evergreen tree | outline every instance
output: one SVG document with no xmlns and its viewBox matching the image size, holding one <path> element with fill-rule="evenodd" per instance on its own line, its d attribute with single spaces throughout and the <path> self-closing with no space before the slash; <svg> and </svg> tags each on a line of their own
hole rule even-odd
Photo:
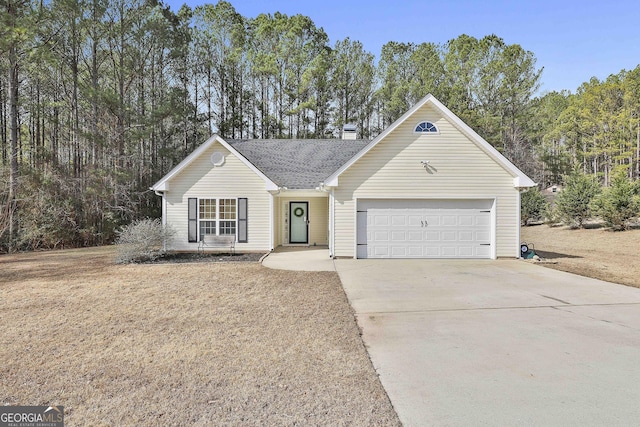
<svg viewBox="0 0 640 427">
<path fill-rule="evenodd" d="M 607 225 L 617 230 L 622 230 L 626 229 L 627 221 L 632 218 L 637 217 L 640 213 L 640 197 L 638 185 L 635 185 L 628 179 L 626 170 L 621 169 L 617 172 L 612 180 L 612 185 L 605 189 L 592 200 L 591 205 L 594 214 L 599 216 L 605 221 Z"/>
<path fill-rule="evenodd" d="M 557 197 L 555 205 L 556 212 L 560 218 L 572 226 L 583 227 L 585 221 L 591 217 L 591 201 L 600 192 L 600 186 L 593 177 L 581 174 L 579 171 L 575 171 L 565 179 L 565 186 Z"/>
</svg>

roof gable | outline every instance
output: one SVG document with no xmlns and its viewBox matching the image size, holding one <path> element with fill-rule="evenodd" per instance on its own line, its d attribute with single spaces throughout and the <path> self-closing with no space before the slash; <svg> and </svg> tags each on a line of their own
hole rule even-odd
<svg viewBox="0 0 640 427">
<path fill-rule="evenodd" d="M 359 152 L 345 163 L 323 182 L 328 186 L 339 186 L 339 176 L 348 169 L 372 149 L 382 141 L 392 132 L 416 113 L 421 108 L 428 103 L 474 143 L 486 154 L 513 176 L 514 180 L 514 187 L 531 187 L 537 185 L 490 144 L 475 132 L 458 117 L 445 106 L 436 99 L 433 95 L 429 94 L 416 104 L 368 144 Z"/>
<path fill-rule="evenodd" d="M 214 135 L 197 148 L 163 177 L 151 187 L 152 190 L 157 191 L 169 191 L 170 187 L 169 184 L 170 180 L 178 175 L 217 142 L 234 154 L 238 159 L 261 178 L 264 179 L 266 190 L 277 190 L 278 186 L 263 173 L 252 164 L 242 155 L 229 144 L 217 135 Z"/>
</svg>

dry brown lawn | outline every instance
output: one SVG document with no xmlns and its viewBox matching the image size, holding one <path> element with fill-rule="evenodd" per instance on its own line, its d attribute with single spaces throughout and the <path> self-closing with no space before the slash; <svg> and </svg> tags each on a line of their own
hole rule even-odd
<svg viewBox="0 0 640 427">
<path fill-rule="evenodd" d="M 67 425 L 149 425 L 396 425 L 400 424 L 367 356 L 352 312 L 335 272 L 308 273 L 270 270 L 257 263 L 216 263 L 113 265 L 114 249 L 109 247 L 0 256 L 0 319 L 0 396 L 2 405 L 64 405 Z"/>
<path fill-rule="evenodd" d="M 586 276 L 636 287 L 640 287 L 640 263 L 638 259 L 640 247 L 640 229 L 635 229 L 624 231 L 613 231 L 603 228 L 571 229 L 567 227 L 550 227 L 546 224 L 521 228 L 521 240 L 528 243 L 534 243 L 536 252 L 544 259 L 554 263 L 545 263 L 540 265 Z"/>
</svg>

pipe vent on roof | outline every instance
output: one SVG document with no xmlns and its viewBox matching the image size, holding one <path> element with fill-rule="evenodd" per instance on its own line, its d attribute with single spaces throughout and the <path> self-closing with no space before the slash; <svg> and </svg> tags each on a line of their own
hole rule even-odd
<svg viewBox="0 0 640 427">
<path fill-rule="evenodd" d="M 352 124 L 346 124 L 343 126 L 342 135 L 342 139 L 345 140 L 353 140 L 357 139 L 357 129 L 356 125 Z"/>
</svg>

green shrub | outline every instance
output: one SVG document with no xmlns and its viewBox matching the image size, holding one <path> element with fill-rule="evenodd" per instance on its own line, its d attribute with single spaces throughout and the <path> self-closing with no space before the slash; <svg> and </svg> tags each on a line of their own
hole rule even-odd
<svg viewBox="0 0 640 427">
<path fill-rule="evenodd" d="M 121 230 L 117 232 L 118 236 L 116 240 L 117 250 L 116 263 L 127 263 L 148 261 L 157 259 L 167 252 L 175 232 L 172 228 L 163 226 L 160 219 L 144 219 L 135 221 L 128 225 L 124 226 Z"/>
<path fill-rule="evenodd" d="M 548 225 L 552 227 L 560 225 L 564 222 L 563 221 L 559 213 L 557 208 L 555 206 L 551 205 L 548 209 L 545 216 L 545 223 Z"/>
<path fill-rule="evenodd" d="M 544 218 L 548 208 L 548 203 L 542 193 L 536 188 L 531 188 L 521 193 L 521 224 L 526 226 L 530 220 L 540 220 Z"/>
<path fill-rule="evenodd" d="M 600 191 L 600 186 L 594 177 L 584 175 L 578 172 L 574 172 L 565 179 L 565 187 L 559 194 L 556 199 L 555 207 L 558 217 L 568 224 L 582 227 L 585 220 L 591 218 L 591 211 L 590 204 L 592 200 Z"/>
<path fill-rule="evenodd" d="M 593 199 L 591 206 L 594 213 L 599 216 L 611 227 L 618 230 L 624 230 L 626 227 L 626 222 L 630 219 L 637 216 L 640 211 L 640 196 L 637 194 L 639 189 L 637 184 L 631 182 L 626 176 L 625 172 L 622 171 L 615 175 L 612 181 L 612 185 Z"/>
</svg>

